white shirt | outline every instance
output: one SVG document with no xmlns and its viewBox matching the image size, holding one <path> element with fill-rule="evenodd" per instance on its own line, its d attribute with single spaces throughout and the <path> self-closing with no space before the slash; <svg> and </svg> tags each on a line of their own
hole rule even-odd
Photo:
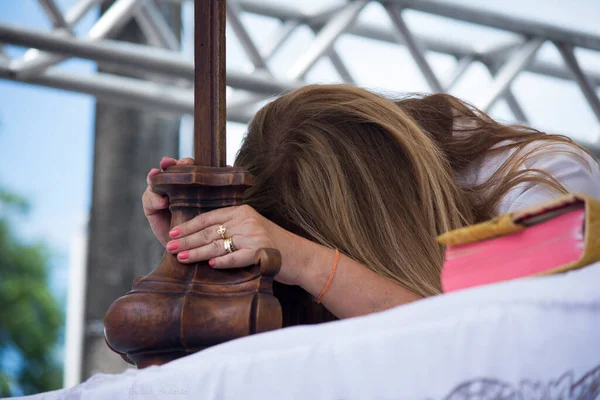
<svg viewBox="0 0 600 400">
<path fill-rule="evenodd" d="M 544 171 L 552 176 L 570 192 L 579 192 L 600 199 L 600 168 L 596 160 L 585 153 L 571 146 L 560 143 L 538 149 L 528 157 L 519 169 L 535 169 Z M 559 195 L 546 185 L 527 182 L 519 185 L 510 190 L 500 202 L 497 211 L 498 215 L 541 203 Z M 482 164 L 474 166 L 466 175 L 460 178 L 462 182 L 481 184 L 485 182 L 517 149 L 512 149 L 502 154 L 496 155 L 488 158 Z M 522 151 L 526 152 L 542 144 L 534 142 Z M 499 147 L 507 142 L 501 142 Z M 578 155 L 571 153 L 575 151 Z"/>
</svg>

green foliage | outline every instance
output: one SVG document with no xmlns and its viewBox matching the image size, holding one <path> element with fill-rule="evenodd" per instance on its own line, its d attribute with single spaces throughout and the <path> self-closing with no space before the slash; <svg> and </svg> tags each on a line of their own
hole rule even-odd
<svg viewBox="0 0 600 400">
<path fill-rule="evenodd" d="M 10 220 L 10 215 L 15 213 L 24 214 L 28 211 L 28 204 L 23 198 L 0 190 L 0 356 L 10 353 L 21 359 L 22 367 L 12 371 L 0 371 L 0 397 L 18 393 L 29 394 L 61 388 L 62 369 L 55 361 L 53 353 L 63 321 L 63 316 L 58 304 L 48 288 L 48 260 L 51 252 L 43 243 L 25 244 L 17 239 Z"/>
</svg>

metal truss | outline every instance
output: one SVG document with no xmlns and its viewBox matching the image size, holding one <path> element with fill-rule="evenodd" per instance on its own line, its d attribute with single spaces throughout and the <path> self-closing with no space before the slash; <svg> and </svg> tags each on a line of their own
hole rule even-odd
<svg viewBox="0 0 600 400">
<path fill-rule="evenodd" d="M 522 71 L 575 82 L 600 123 L 600 102 L 597 92 L 600 81 L 600 72 L 582 68 L 574 52 L 576 48 L 600 53 L 600 37 L 534 22 L 431 0 L 379 0 L 392 23 L 390 28 L 358 21 L 357 17 L 371 0 L 353 0 L 317 13 L 307 13 L 293 7 L 257 0 L 227 0 L 227 16 L 229 25 L 254 68 L 252 72 L 227 70 L 227 84 L 233 94 L 228 100 L 228 120 L 247 123 L 258 103 L 267 98 L 304 85 L 306 75 L 322 57 L 328 57 L 344 82 L 353 83 L 352 77 L 334 46 L 340 35 L 354 35 L 406 47 L 432 92 L 448 92 L 462 79 L 469 66 L 478 61 L 487 67 L 493 79 L 483 96 L 473 104 L 487 111 L 501 99 L 505 100 L 516 120 L 527 123 L 527 118 L 511 89 L 514 80 Z M 71 28 L 94 7 L 105 0 L 78 0 L 72 8 L 63 14 L 52 0 L 38 0 L 54 28 L 51 32 L 0 23 L 0 78 L 90 94 L 104 100 L 177 114 L 193 113 L 193 61 L 181 53 L 178 41 L 157 8 L 157 0 L 118 0 L 103 13 L 85 36 L 75 36 Z M 434 38 L 416 35 L 408 28 L 403 14 L 405 10 L 412 10 L 513 33 L 518 39 L 497 47 L 481 50 L 447 38 Z M 299 27 L 308 27 L 315 35 L 312 44 L 300 55 L 284 78 L 270 70 L 268 62 Z M 77 75 L 56 65 L 70 57 L 89 59 L 101 64 L 117 64 L 148 73 L 143 80 L 100 73 Z M 252 38 L 240 17 L 243 12 L 276 19 L 280 28 L 267 43 L 258 44 Z M 455 70 L 450 79 L 443 81 L 434 72 L 426 58 L 428 52 L 447 54 L 457 59 Z M 136 20 L 146 37 L 148 45 L 138 45 L 109 39 L 132 17 Z M 562 65 L 535 59 L 536 52 L 547 42 L 554 44 L 563 60 Z M 12 60 L 2 52 L 1 43 L 30 48 L 22 58 Z M 187 0 L 160 0 L 183 3 Z"/>
</svg>

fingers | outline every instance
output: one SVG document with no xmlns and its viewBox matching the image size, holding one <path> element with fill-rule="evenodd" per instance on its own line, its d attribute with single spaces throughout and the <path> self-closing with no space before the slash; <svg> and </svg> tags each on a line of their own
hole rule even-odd
<svg viewBox="0 0 600 400">
<path fill-rule="evenodd" d="M 151 178 L 169 167 L 176 165 L 193 165 L 193 158 L 185 158 L 178 160 L 166 156 L 161 159 L 160 164 L 160 169 L 154 168 L 151 169 L 147 177 L 147 184 L 151 186 Z"/>
<path fill-rule="evenodd" d="M 145 215 L 149 216 L 154 214 L 161 210 L 168 208 L 169 204 L 168 197 L 166 196 L 162 196 L 151 191 L 151 178 L 161 171 L 153 167 L 147 176 L 147 182 L 148 186 L 143 194 L 142 198 L 142 202 Z"/>
<path fill-rule="evenodd" d="M 154 214 L 161 210 L 165 209 L 169 207 L 168 197 L 159 195 L 151 191 L 149 186 L 144 193 L 142 197 L 142 202 L 145 215 L 149 216 Z"/>
<path fill-rule="evenodd" d="M 169 157 L 165 156 L 161 159 L 160 164 L 160 166 L 163 171 L 169 167 L 177 165 L 191 165 L 195 164 L 193 158 L 183 158 L 179 160 Z"/>
<path fill-rule="evenodd" d="M 214 225 L 186 236 L 183 236 L 178 239 L 174 239 L 167 244 L 167 250 L 173 252 L 181 251 L 204 246 L 223 238 L 221 236 L 218 232 L 220 225 Z M 226 230 L 225 236 L 232 236 L 243 233 L 234 227 Z"/>
<path fill-rule="evenodd" d="M 160 170 L 156 168 L 152 168 L 148 174 L 147 177 L 147 183 L 150 187 L 151 183 L 151 178 L 161 172 L 160 171 Z"/>
<path fill-rule="evenodd" d="M 240 268 L 255 264 L 254 263 L 254 257 L 255 251 L 251 249 L 243 249 L 226 255 L 209 260 L 209 265 L 216 269 Z"/>
<path fill-rule="evenodd" d="M 177 257 L 180 262 L 188 264 L 189 263 L 193 263 L 205 260 L 211 260 L 218 257 L 224 256 L 228 254 L 225 248 L 223 239 L 219 239 L 209 243 L 209 244 L 199 247 L 191 248 L 187 250 L 177 253 Z M 249 250 L 245 248 L 247 239 L 240 235 L 235 235 L 231 237 L 235 247 L 244 248 L 241 250 L 237 250 L 230 254 L 237 254 L 241 253 L 245 254 L 244 250 Z M 253 257 L 246 259 L 238 257 L 237 263 L 244 261 L 248 263 L 243 265 L 231 266 L 229 267 L 232 268 L 250 265 L 253 263 Z"/>
<path fill-rule="evenodd" d="M 167 169 L 168 167 L 173 166 L 177 164 L 177 160 L 173 159 L 174 158 L 166 157 L 166 156 L 162 158 L 160 162 L 160 168 L 163 170 Z"/>
<path fill-rule="evenodd" d="M 224 224 L 237 216 L 247 211 L 248 206 L 232 206 L 211 211 L 199 215 L 190 220 L 183 223 L 173 228 L 169 233 L 172 238 L 180 238 L 198 232 L 211 226 Z"/>
<path fill-rule="evenodd" d="M 185 158 L 178 160 L 165 156 L 161 159 L 160 163 L 160 169 L 154 168 L 151 169 L 147 176 L 147 182 L 148 186 L 152 186 L 151 178 L 168 168 L 175 165 L 193 165 L 193 158 Z"/>
<path fill-rule="evenodd" d="M 215 268 L 237 268 L 249 266 L 254 264 L 254 258 L 257 248 L 276 248 L 274 241 L 270 238 L 269 229 L 265 228 L 264 223 L 258 213 L 249 206 L 236 206 L 211 211 L 198 216 L 173 228 L 169 234 L 174 239 L 166 244 L 167 251 L 176 256 L 179 262 L 186 264 L 192 264 L 203 261 L 209 260 L 209 265 Z M 219 229 L 222 224 L 226 230 L 223 235 L 231 238 L 236 250 L 228 254 Z"/>
<path fill-rule="evenodd" d="M 194 162 L 193 158 L 183 158 L 179 160 L 178 160 L 176 164 L 177 165 L 193 165 L 194 163 Z"/>
</svg>

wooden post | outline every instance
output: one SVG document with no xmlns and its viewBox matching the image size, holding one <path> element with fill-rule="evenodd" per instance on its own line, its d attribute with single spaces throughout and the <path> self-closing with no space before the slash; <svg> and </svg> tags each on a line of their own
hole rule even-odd
<svg viewBox="0 0 600 400">
<path fill-rule="evenodd" d="M 226 147 L 225 125 L 226 121 L 226 97 L 225 31 L 226 11 L 225 0 L 196 0 L 195 5 L 195 21 L 194 42 L 195 54 L 195 75 L 194 90 L 195 96 L 194 119 L 194 149 L 195 165 L 219 167 L 225 167 L 226 163 L 225 151 Z"/>
<path fill-rule="evenodd" d="M 129 362 L 141 368 L 151 365 L 158 365 L 231 339 L 279 328 L 282 324 L 282 313 L 279 301 L 273 296 L 272 283 L 281 266 L 280 254 L 274 249 L 262 249 L 257 252 L 254 266 L 237 269 L 213 269 L 206 261 L 188 265 L 181 264 L 174 255 L 165 252 L 159 266 L 148 275 L 136 278 L 132 290 L 111 305 L 105 316 L 105 337 L 107 345 Z M 213 209 L 241 204 L 245 190 L 253 184 L 253 178 L 240 168 L 225 168 L 225 0 L 196 0 L 195 21 L 196 44 L 195 117 L 194 135 L 195 166 L 173 166 L 153 177 L 152 183 L 154 192 L 169 195 L 172 227 Z"/>
</svg>

